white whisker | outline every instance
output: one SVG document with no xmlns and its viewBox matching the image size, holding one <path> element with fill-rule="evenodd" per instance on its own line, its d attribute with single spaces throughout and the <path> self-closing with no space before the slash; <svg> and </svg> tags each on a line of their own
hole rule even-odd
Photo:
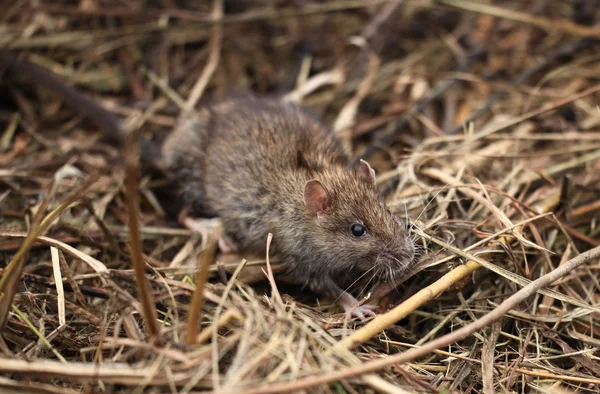
<svg viewBox="0 0 600 394">
<path fill-rule="evenodd" d="M 405 217 L 405 228 L 408 229 L 409 227 L 409 218 L 408 214 L 407 205 L 405 201 L 404 201 Z"/>
<path fill-rule="evenodd" d="M 368 282 L 365 285 L 358 295 L 358 297 L 356 298 L 360 299 L 362 295 L 368 288 L 368 287 L 375 277 L 375 275 L 372 275 Z"/>
<path fill-rule="evenodd" d="M 391 283 L 395 283 L 396 276 L 395 275 L 395 271 L 391 265 L 388 265 L 389 273 L 389 280 Z"/>
<path fill-rule="evenodd" d="M 346 292 L 355 284 L 372 270 L 376 268 L 377 265 L 373 265 L 370 269 L 366 271 L 353 282 L 344 290 Z M 341 295 L 336 298 L 335 302 L 337 302 Z"/>
<path fill-rule="evenodd" d="M 411 231 L 412 229 L 412 228 L 415 224 L 420 218 L 432 202 L 436 199 L 439 194 L 447 188 L 450 184 L 451 183 L 447 183 L 444 187 L 439 190 L 430 200 L 426 205 L 421 212 L 417 217 L 412 223 L 411 226 Z"/>
</svg>

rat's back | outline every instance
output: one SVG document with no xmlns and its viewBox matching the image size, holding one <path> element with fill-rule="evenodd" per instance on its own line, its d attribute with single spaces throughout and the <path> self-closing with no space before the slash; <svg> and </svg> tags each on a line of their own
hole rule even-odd
<svg viewBox="0 0 600 394">
<path fill-rule="evenodd" d="M 182 115 L 174 131 L 164 144 L 163 150 L 166 167 L 180 187 L 184 203 L 197 215 L 212 215 L 221 217 L 226 221 L 228 216 L 250 225 L 256 221 L 256 215 L 264 216 L 270 208 L 286 199 L 291 205 L 300 204 L 305 180 L 310 178 L 307 167 L 317 171 L 321 168 L 339 164 L 347 164 L 348 159 L 334 133 L 300 107 L 276 99 L 230 99 L 195 112 Z"/>
</svg>

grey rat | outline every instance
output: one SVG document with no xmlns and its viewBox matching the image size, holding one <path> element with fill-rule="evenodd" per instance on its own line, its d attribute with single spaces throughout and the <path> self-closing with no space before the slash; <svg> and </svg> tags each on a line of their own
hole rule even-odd
<svg viewBox="0 0 600 394">
<path fill-rule="evenodd" d="M 373 315 L 372 306 L 365 305 L 352 309 L 358 300 L 339 286 L 350 284 L 362 275 L 391 281 L 413 269 L 414 245 L 403 223 L 388 210 L 376 187 L 374 170 L 364 161 L 354 164 L 344 152 L 336 134 L 299 106 L 276 99 L 247 98 L 226 100 L 181 115 L 174 129 L 160 149 L 161 155 L 157 165 L 178 187 L 182 198 L 190 213 L 199 217 L 219 217 L 223 222 L 224 238 L 219 244 L 229 249 L 258 254 L 264 252 L 268 233 L 272 233 L 271 255 L 277 258 L 283 266 L 285 276 L 317 293 L 331 298 L 354 316 Z M 110 113 L 88 99 L 67 99 L 82 95 L 65 85 L 57 88 L 55 83 L 46 83 L 39 73 L 45 71 L 29 63 L 27 67 L 37 69 L 36 81 L 60 93 L 67 102 L 90 116 L 116 140 L 123 141 L 120 122 Z M 8 64 L 13 66 L 23 62 L 13 58 Z"/>
</svg>

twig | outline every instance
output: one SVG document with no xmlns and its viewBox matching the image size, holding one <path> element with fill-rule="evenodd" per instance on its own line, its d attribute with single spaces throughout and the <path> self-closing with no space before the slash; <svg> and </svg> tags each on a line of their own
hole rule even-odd
<svg viewBox="0 0 600 394">
<path fill-rule="evenodd" d="M 351 127 L 355 121 L 359 106 L 368 94 L 371 89 L 381 62 L 379 58 L 374 54 L 370 53 L 368 69 L 355 94 L 344 106 L 339 113 L 334 123 L 333 129 L 341 138 L 343 147 L 350 156 L 352 153 L 352 138 Z"/>
<path fill-rule="evenodd" d="M 403 115 L 401 119 L 397 121 L 391 131 L 387 131 L 381 135 L 377 137 L 375 141 L 369 146 L 361 156 L 365 161 L 377 150 L 379 146 L 383 146 L 389 144 L 393 140 L 393 136 L 406 127 L 411 119 L 416 115 L 422 111 L 434 100 L 454 85 L 454 84 L 460 80 L 454 79 L 446 79 L 439 83 L 437 87 L 433 89 L 429 95 L 415 104 L 413 108 Z M 458 73 L 465 72 L 479 56 L 483 52 L 479 51 L 474 51 L 466 56 L 466 59 L 460 63 L 456 71 Z"/>
<path fill-rule="evenodd" d="M 552 50 L 540 61 L 531 67 L 524 70 L 513 79 L 510 81 L 510 85 L 517 86 L 534 74 L 555 60 L 559 57 L 569 53 L 575 52 L 587 45 L 589 41 L 584 39 L 578 39 L 566 43 Z M 467 119 L 463 120 L 461 124 L 449 130 L 445 131 L 445 135 L 451 135 L 463 130 L 465 126 L 479 118 L 491 108 L 495 102 L 505 96 L 505 92 L 496 92 L 480 107 L 473 112 Z"/>
<path fill-rule="evenodd" d="M 187 344 L 192 345 L 197 343 L 198 337 L 198 333 L 200 329 L 200 321 L 202 316 L 201 312 L 205 301 L 204 294 L 204 289 L 208 279 L 209 268 L 214 258 L 217 248 L 217 241 L 212 232 L 208 231 L 207 236 L 205 250 L 200 253 L 200 262 L 196 280 L 196 286 L 192 296 L 187 324 L 186 337 Z"/>
<path fill-rule="evenodd" d="M 362 375 L 366 373 L 373 372 L 393 364 L 401 364 L 425 356 L 433 351 L 464 339 L 476 332 L 490 325 L 502 317 L 536 292 L 575 270 L 579 266 L 589 261 L 600 257 L 600 246 L 583 253 L 556 269 L 530 283 L 505 300 L 496 308 L 481 318 L 451 333 L 434 340 L 418 348 L 411 349 L 403 353 L 364 363 L 363 365 L 351 367 L 331 373 L 303 378 L 293 382 L 279 383 L 271 385 L 265 385 L 243 391 L 240 394 L 264 394 L 286 392 L 304 389 Z"/>
<path fill-rule="evenodd" d="M 483 389 L 484 394 L 494 394 L 494 355 L 495 353 L 497 340 L 502 327 L 500 322 L 495 322 L 492 326 L 486 342 L 482 347 L 481 362 Z"/>
<path fill-rule="evenodd" d="M 189 111 L 193 109 L 202 95 L 216 69 L 219 64 L 223 31 L 223 27 L 221 21 L 223 17 L 223 0 L 213 0 L 212 18 L 217 22 L 213 25 L 209 47 L 209 56 L 207 64 L 205 68 L 196 83 L 193 87 L 186 103 L 185 109 Z"/>
<path fill-rule="evenodd" d="M 84 192 L 97 178 L 92 176 L 84 185 L 68 197 L 55 209 L 43 219 L 39 225 L 31 230 L 21 246 L 5 269 L 4 273 L 0 279 L 0 334 L 6 326 L 8 315 L 12 301 L 16 292 L 19 279 L 27 256 L 36 239 L 46 231 L 54 221 L 68 207 L 82 196 Z"/>
<path fill-rule="evenodd" d="M 51 254 L 51 258 L 54 278 L 58 301 L 58 315 L 59 325 L 62 326 L 66 324 L 65 305 L 65 300 L 60 261 L 59 252 L 55 247 L 50 247 Z"/>
<path fill-rule="evenodd" d="M 19 378 L 13 379 L 2 377 L 0 377 L 0 388 L 16 393 L 27 393 L 60 394 L 78 394 L 82 391 L 80 390 L 71 389 L 63 386 L 58 386 L 54 384 L 45 384 L 28 381 L 28 383 Z"/>
<path fill-rule="evenodd" d="M 77 92 L 65 82 L 61 80 L 51 72 L 27 60 L 20 59 L 14 54 L 0 48 L 0 64 L 5 64 L 12 69 L 14 73 L 23 74 L 31 76 L 32 82 L 38 83 L 54 92 L 71 107 L 83 113 L 87 116 L 99 127 L 103 130 L 107 138 L 114 143 L 119 144 L 124 143 L 123 128 L 123 123 L 115 116 L 111 116 L 109 112 L 104 110 L 93 100 Z"/>
<path fill-rule="evenodd" d="M 100 261 L 92 257 L 61 241 L 44 236 L 37 236 L 33 242 L 40 243 L 54 247 L 85 262 L 87 264 L 95 271 L 98 273 L 103 273 L 108 271 L 108 268 Z M 10 237 L 27 238 L 29 234 L 21 232 L 5 231 L 0 231 L 0 236 L 5 237 Z"/>
<path fill-rule="evenodd" d="M 19 317 L 39 339 L 45 346 L 49 348 L 52 352 L 62 363 L 66 364 L 67 362 L 63 356 L 55 349 L 49 341 L 35 326 L 22 311 L 21 311 L 14 305 L 12 305 L 12 309 Z"/>
<path fill-rule="evenodd" d="M 156 308 L 150 284 L 146 275 L 145 263 L 142 253 L 142 245 L 139 227 L 139 208 L 138 193 L 139 185 L 138 181 L 140 170 L 138 136 L 137 130 L 133 130 L 128 134 L 127 149 L 125 154 L 126 160 L 126 200 L 128 212 L 128 222 L 130 239 L 131 259 L 135 274 L 139 300 L 142 305 L 143 315 L 147 332 L 153 342 L 160 346 L 163 342 L 160 325 L 158 324 Z"/>
<path fill-rule="evenodd" d="M 307 95 L 316 90 L 326 85 L 332 84 L 333 85 L 338 85 L 344 81 L 344 72 L 339 68 L 334 68 L 333 70 L 325 71 L 316 75 L 315 75 L 307 80 L 292 91 L 288 93 L 283 97 L 284 101 L 294 102 L 298 103 Z"/>
<path fill-rule="evenodd" d="M 212 367 L 212 374 L 213 390 L 217 391 L 220 387 L 219 378 L 219 359 L 218 336 L 219 323 L 221 320 L 221 314 L 227 298 L 236 281 L 239 274 L 243 269 L 247 262 L 246 260 L 242 260 L 236 268 L 229 281 L 218 304 L 213 316 L 213 322 L 211 325 L 212 343 L 211 349 L 212 361 L 211 359 Z"/>
<path fill-rule="evenodd" d="M 415 230 L 420 236 L 425 237 L 432 242 L 444 247 L 461 256 L 477 263 L 495 273 L 496 273 L 518 285 L 525 286 L 529 285 L 531 282 L 527 279 L 503 268 L 491 263 L 486 260 L 472 254 L 463 251 L 436 238 L 429 236 L 422 232 Z M 561 301 L 598 313 L 600 313 L 600 308 L 595 306 L 586 304 L 580 301 L 550 289 L 540 289 L 539 292 L 544 295 L 549 296 Z"/>
<path fill-rule="evenodd" d="M 236 15 L 231 15 L 224 19 L 223 23 L 246 23 L 272 19 L 291 18 L 301 16 L 338 12 L 375 6 L 387 3 L 395 0 L 341 0 L 322 3 L 315 2 L 298 7 L 290 7 L 278 9 L 269 7 Z M 87 9 L 75 6 L 71 7 L 65 6 L 41 5 L 35 9 L 51 13 L 78 15 L 134 16 L 132 17 L 140 17 L 140 9 L 122 8 L 111 9 L 109 8 L 101 8 Z M 196 13 L 189 10 L 183 10 L 172 8 L 160 9 L 144 8 L 144 15 L 156 18 L 165 16 L 207 24 L 213 24 L 218 23 L 209 15 Z"/>
<path fill-rule="evenodd" d="M 238 310 L 230 309 L 220 316 L 218 320 L 215 324 L 220 328 L 226 325 L 232 320 L 244 321 L 244 317 Z M 195 344 L 201 344 L 207 340 L 211 338 L 212 334 L 212 325 L 206 328 L 198 334 L 195 340 Z"/>
<path fill-rule="evenodd" d="M 270 260 L 270 250 L 273 234 L 269 233 L 267 237 L 266 248 L 266 259 L 267 275 L 270 285 L 271 285 L 272 297 L 278 313 L 283 313 L 282 309 L 284 304 L 278 289 L 273 273 Z"/>
<path fill-rule="evenodd" d="M 496 6 L 475 2 L 468 0 L 435 0 L 438 2 L 449 6 L 502 18 L 512 20 L 554 32 L 558 31 L 574 35 L 586 37 L 600 37 L 600 29 L 598 26 L 590 27 L 578 24 L 565 20 L 553 20 L 516 11 L 510 10 Z"/>
<path fill-rule="evenodd" d="M 469 261 L 465 264 L 462 264 L 455 268 L 431 285 L 424 288 L 404 302 L 386 313 L 379 315 L 374 319 L 349 336 L 345 338 L 336 344 L 333 350 L 337 350 L 341 348 L 348 349 L 352 349 L 368 340 L 407 316 L 426 302 L 438 296 L 454 284 L 478 269 L 481 265 L 473 261 Z"/>
<path fill-rule="evenodd" d="M 14 359 L 15 358 L 2 357 L 0 360 L 0 373 L 18 373 L 26 376 L 30 375 L 45 376 L 55 378 L 65 377 L 80 382 L 88 382 L 96 384 L 100 380 L 104 382 L 134 386 L 138 386 L 141 380 L 146 378 L 155 374 L 154 367 L 131 367 L 124 363 L 109 363 L 101 365 L 90 363 L 70 362 L 67 366 L 61 362 L 45 360 L 37 360 L 33 361 Z M 153 384 L 167 384 L 171 382 L 181 384 L 189 380 L 189 374 L 177 372 L 169 376 L 161 375 L 152 377 Z"/>
</svg>

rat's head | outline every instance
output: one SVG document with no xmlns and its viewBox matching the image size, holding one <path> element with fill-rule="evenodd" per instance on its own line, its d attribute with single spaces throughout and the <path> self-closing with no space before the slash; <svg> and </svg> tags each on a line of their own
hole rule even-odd
<svg viewBox="0 0 600 394">
<path fill-rule="evenodd" d="M 321 264 L 327 264 L 330 269 L 341 273 L 356 270 L 371 274 L 385 280 L 395 280 L 412 269 L 414 257 L 414 244 L 404 225 L 387 207 L 377 191 L 375 183 L 375 174 L 369 164 L 361 160 L 357 167 L 351 169 L 339 167 L 322 173 L 319 178 L 308 181 L 305 186 L 304 198 L 309 224 L 308 237 L 306 241 L 311 243 Z"/>
</svg>

